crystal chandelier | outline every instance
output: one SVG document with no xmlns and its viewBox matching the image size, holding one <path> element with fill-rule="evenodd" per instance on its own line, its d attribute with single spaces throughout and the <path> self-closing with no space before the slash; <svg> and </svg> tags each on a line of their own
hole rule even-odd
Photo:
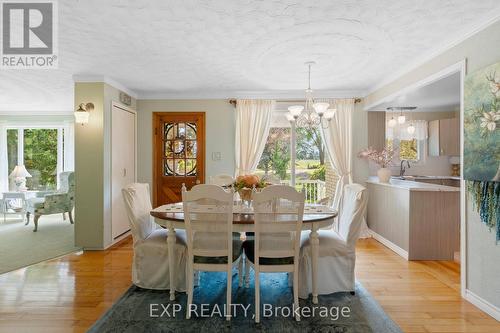
<svg viewBox="0 0 500 333">
<path fill-rule="evenodd" d="M 308 67 L 308 87 L 305 91 L 305 105 L 293 105 L 288 108 L 289 113 L 286 116 L 289 121 L 295 121 L 296 126 L 313 129 L 320 125 L 324 129 L 328 128 L 329 122 L 333 117 L 335 113 L 336 109 L 330 109 L 330 104 L 325 102 L 315 102 L 313 96 L 313 91 L 311 88 L 311 68 L 316 62 L 311 61 L 304 64 Z"/>
</svg>

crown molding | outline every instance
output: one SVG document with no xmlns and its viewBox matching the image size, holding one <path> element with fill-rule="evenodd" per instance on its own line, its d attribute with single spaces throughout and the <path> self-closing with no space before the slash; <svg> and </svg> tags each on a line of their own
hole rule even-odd
<svg viewBox="0 0 500 333">
<path fill-rule="evenodd" d="M 165 99 L 247 99 L 304 99 L 305 95 L 304 90 L 279 90 L 257 91 L 239 91 L 224 90 L 220 91 L 202 91 L 166 92 L 139 92 L 138 100 Z M 314 98 L 350 98 L 363 96 L 364 91 L 360 90 L 314 90 Z"/>
<path fill-rule="evenodd" d="M 0 110 L 0 116 L 16 116 L 14 117 L 21 116 L 71 116 L 73 115 L 73 111 L 69 110 L 50 110 L 52 111 L 40 110 Z"/>
<path fill-rule="evenodd" d="M 134 91 L 125 86 L 117 81 L 114 80 L 106 76 L 102 75 L 73 75 L 73 81 L 76 82 L 103 82 L 113 87 L 126 93 L 135 99 L 137 99 L 138 98 L 138 94 Z"/>
<path fill-rule="evenodd" d="M 459 36 L 452 39 L 445 43 L 441 43 L 439 47 L 435 48 L 419 57 L 406 66 L 381 80 L 375 85 L 367 90 L 363 96 L 365 97 L 373 93 L 391 83 L 428 62 L 452 48 L 456 46 L 492 25 L 500 21 L 500 12 L 492 12 L 491 14 L 478 24 L 473 26 L 472 30 L 465 31 Z"/>
</svg>

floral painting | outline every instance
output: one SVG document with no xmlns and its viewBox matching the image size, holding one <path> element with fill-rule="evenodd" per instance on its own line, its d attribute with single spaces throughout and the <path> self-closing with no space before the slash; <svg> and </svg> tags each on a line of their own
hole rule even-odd
<svg viewBox="0 0 500 333">
<path fill-rule="evenodd" d="M 464 89 L 464 173 L 464 178 L 468 180 L 489 181 L 500 182 L 500 62 L 470 74 L 466 77 Z"/>
</svg>

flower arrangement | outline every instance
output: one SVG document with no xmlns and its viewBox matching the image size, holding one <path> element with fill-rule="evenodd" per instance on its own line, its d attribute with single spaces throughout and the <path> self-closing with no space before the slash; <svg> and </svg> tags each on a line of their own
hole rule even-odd
<svg viewBox="0 0 500 333">
<path fill-rule="evenodd" d="M 239 193 L 241 199 L 245 201 L 250 201 L 252 196 L 252 191 L 254 187 L 257 189 L 261 189 L 269 185 L 264 181 L 257 175 L 243 175 L 237 177 L 235 182 L 233 184 L 234 189 Z"/>
<path fill-rule="evenodd" d="M 372 161 L 378 165 L 382 168 L 385 168 L 391 166 L 395 152 L 392 146 L 386 146 L 382 151 L 378 151 L 371 147 L 364 149 L 358 153 L 358 157 L 361 158 L 367 159 Z"/>
</svg>

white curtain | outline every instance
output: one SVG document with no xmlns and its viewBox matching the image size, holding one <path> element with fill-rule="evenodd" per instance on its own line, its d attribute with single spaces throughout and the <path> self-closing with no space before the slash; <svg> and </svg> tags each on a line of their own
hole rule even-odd
<svg viewBox="0 0 500 333">
<path fill-rule="evenodd" d="M 344 187 L 347 184 L 352 183 L 351 165 L 352 155 L 352 115 L 354 111 L 355 99 L 336 99 L 334 100 L 327 100 L 330 104 L 330 108 L 335 107 L 336 111 L 333 118 L 326 129 L 320 128 L 321 136 L 325 146 L 325 150 L 330 163 L 339 177 L 333 201 L 333 208 L 339 209 Z"/>
<path fill-rule="evenodd" d="M 2 124 L 0 124 L 0 192 L 4 192 L 8 191 L 9 187 L 8 169 L 7 136 L 7 131 L 6 127 Z"/>
<path fill-rule="evenodd" d="M 235 150 L 236 168 L 235 172 L 237 177 L 239 175 L 249 174 L 255 171 L 266 144 L 271 124 L 272 113 L 274 108 L 275 102 L 271 100 L 237 100 L 236 113 Z"/>
</svg>

